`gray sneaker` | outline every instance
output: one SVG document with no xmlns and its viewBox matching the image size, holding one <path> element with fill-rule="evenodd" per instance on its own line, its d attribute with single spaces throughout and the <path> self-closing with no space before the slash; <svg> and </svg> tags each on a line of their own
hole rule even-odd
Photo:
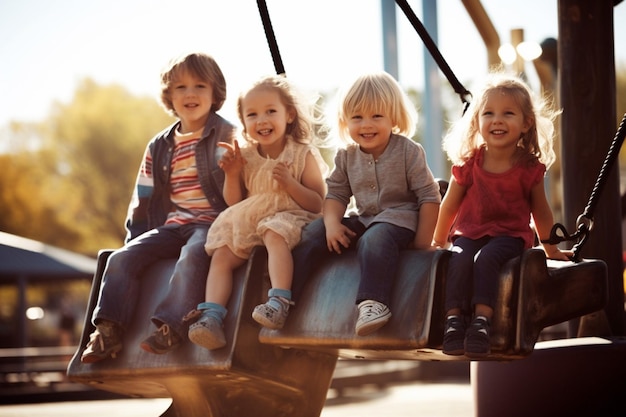
<svg viewBox="0 0 626 417">
<path fill-rule="evenodd" d="M 358 304 L 359 314 L 355 328 L 357 335 L 364 336 L 374 332 L 386 324 L 389 320 L 391 316 L 391 312 L 387 306 L 374 300 L 364 300 Z"/>
<path fill-rule="evenodd" d="M 252 314 L 252 318 L 257 322 L 263 326 L 270 329 L 280 329 L 284 326 L 289 310 L 290 306 L 293 302 L 283 297 L 273 295 L 267 303 L 256 306 Z"/>
<path fill-rule="evenodd" d="M 96 329 L 90 336 L 90 340 L 87 345 L 81 356 L 81 362 L 86 363 L 93 363 L 101 361 L 110 357 L 115 358 L 117 353 L 122 350 L 122 332 L 119 326 L 112 322 L 103 320 L 103 321 L 96 325 Z"/>
<path fill-rule="evenodd" d="M 202 315 L 199 320 L 194 323 L 189 327 L 188 336 L 192 342 L 209 350 L 213 350 L 226 346 L 226 340 L 222 324 L 219 320 L 212 316 Z"/>
</svg>

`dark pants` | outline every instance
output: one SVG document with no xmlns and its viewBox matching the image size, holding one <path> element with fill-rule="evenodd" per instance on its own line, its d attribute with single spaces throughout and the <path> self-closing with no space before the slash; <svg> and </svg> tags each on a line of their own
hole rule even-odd
<svg viewBox="0 0 626 417">
<path fill-rule="evenodd" d="M 499 276 L 502 266 L 509 260 L 521 255 L 524 249 L 524 242 L 521 238 L 507 237 L 491 237 L 488 236 L 475 240 L 459 236 L 454 242 L 452 249 L 453 253 L 449 260 L 446 285 L 445 311 L 455 308 L 460 308 L 465 315 L 471 316 L 475 304 L 484 304 L 491 307 L 495 305 L 499 283 Z"/>
<path fill-rule="evenodd" d="M 401 250 L 407 248 L 416 234 L 409 229 L 386 223 L 374 223 L 366 228 L 356 217 L 342 218 L 342 223 L 356 233 L 349 247 L 344 252 L 356 250 L 360 267 L 361 277 L 356 303 L 368 299 L 376 300 L 388 306 L 394 279 L 397 269 Z M 326 234 L 323 218 L 319 218 L 309 224 L 304 228 L 301 241 L 293 250 L 294 266 L 294 275 L 292 287 L 293 299 L 297 300 L 308 278 L 322 262 L 340 255 L 329 251 L 327 247 Z"/>
</svg>

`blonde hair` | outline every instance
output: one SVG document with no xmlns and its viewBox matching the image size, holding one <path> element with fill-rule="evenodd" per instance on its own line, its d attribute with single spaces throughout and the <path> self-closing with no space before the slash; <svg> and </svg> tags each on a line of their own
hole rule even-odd
<svg viewBox="0 0 626 417">
<path fill-rule="evenodd" d="M 284 76 L 282 75 L 269 75 L 262 78 L 255 82 L 251 87 L 240 94 L 237 101 L 237 113 L 244 130 L 243 131 L 245 139 L 251 142 L 251 139 L 245 130 L 245 124 L 243 112 L 243 100 L 247 94 L 255 90 L 267 90 L 277 92 L 282 103 L 288 110 L 294 112 L 295 116 L 292 122 L 288 124 L 285 133 L 294 140 L 301 143 L 314 143 L 317 139 L 315 132 L 315 128 L 316 124 L 321 124 L 321 117 L 316 102 L 317 97 L 309 98 Z"/>
<path fill-rule="evenodd" d="M 553 142 L 555 133 L 554 120 L 561 112 L 553 109 L 545 98 L 536 96 L 525 82 L 518 77 L 506 74 L 500 71 L 496 71 L 489 74 L 485 83 L 476 100 L 472 101 L 463 117 L 453 124 L 443 140 L 443 148 L 451 162 L 456 165 L 461 165 L 475 155 L 476 151 L 485 143 L 479 131 L 479 119 L 480 113 L 489 95 L 494 92 L 500 92 L 512 98 L 520 108 L 524 118 L 530 125 L 529 131 L 522 135 L 518 147 L 521 157 L 529 161 L 538 160 L 549 168 L 556 158 L 553 148 Z"/>
<path fill-rule="evenodd" d="M 170 60 L 166 66 L 161 72 L 161 90 L 160 97 L 161 103 L 167 112 L 173 116 L 177 116 L 172 102 L 170 88 L 173 83 L 180 77 L 182 73 L 187 72 L 201 80 L 211 85 L 213 93 L 211 111 L 215 112 L 220 110 L 226 99 L 226 84 L 224 76 L 216 61 L 210 55 L 198 52 L 194 52 L 176 57 Z"/>
<path fill-rule="evenodd" d="M 346 90 L 339 93 L 338 118 L 338 136 L 345 141 L 349 143 L 348 121 L 352 115 L 359 112 L 370 113 L 380 113 L 389 117 L 392 122 L 392 133 L 399 134 L 410 137 L 414 134 L 417 121 L 417 113 L 413 104 L 395 79 L 386 72 L 378 72 L 359 76 Z"/>
</svg>

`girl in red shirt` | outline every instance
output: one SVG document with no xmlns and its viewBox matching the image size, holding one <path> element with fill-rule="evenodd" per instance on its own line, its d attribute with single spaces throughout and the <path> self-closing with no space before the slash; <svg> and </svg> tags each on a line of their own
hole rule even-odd
<svg viewBox="0 0 626 417">
<path fill-rule="evenodd" d="M 534 245 L 535 233 L 531 227 L 531 216 L 540 239 L 548 238 L 553 222 L 553 215 L 547 200 L 543 180 L 544 174 L 555 158 L 552 144 L 554 133 L 553 121 L 558 113 L 547 108 L 542 100 L 535 98 L 529 87 L 518 78 L 500 73 L 493 73 L 481 92 L 463 117 L 452 128 L 444 139 L 444 148 L 453 164 L 449 187 L 441 205 L 432 245 L 446 249 L 451 243 L 452 255 L 449 262 L 445 301 L 446 321 L 443 345 L 443 353 L 451 355 L 465 355 L 471 358 L 479 358 L 490 354 L 489 328 L 497 293 L 499 271 L 503 264 Z M 568 252 L 562 251 L 555 245 L 544 244 L 543 248 L 550 259 L 568 260 Z"/>
</svg>

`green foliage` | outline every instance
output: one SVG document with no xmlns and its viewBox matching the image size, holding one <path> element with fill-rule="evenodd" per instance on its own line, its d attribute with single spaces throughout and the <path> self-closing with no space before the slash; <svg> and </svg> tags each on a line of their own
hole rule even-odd
<svg viewBox="0 0 626 417">
<path fill-rule="evenodd" d="M 616 102 L 617 124 L 621 121 L 623 117 L 626 112 L 626 61 L 617 66 L 616 71 Z"/>
<path fill-rule="evenodd" d="M 623 63 L 618 64 L 616 70 L 616 116 L 617 118 L 616 123 L 616 130 L 619 124 L 626 113 L 626 62 L 621 62 Z M 620 153 L 620 162 L 622 165 L 626 163 L 626 146 L 622 146 Z"/>
<path fill-rule="evenodd" d="M 38 141 L 28 149 L 23 146 L 2 157 L 3 174 L 0 178 L 0 229 L 89 255 L 95 255 L 99 249 L 120 247 L 125 234 L 123 225 L 135 178 L 146 144 L 151 137 L 173 121 L 153 98 L 135 97 L 118 85 L 100 86 L 87 78 L 78 87 L 70 104 L 56 104 L 47 120 L 36 126 L 14 123 L 11 127 L 12 143 L 25 143 L 14 138 L 36 136 Z"/>
<path fill-rule="evenodd" d="M 49 173 L 49 156 L 44 150 L 14 154 L 0 155 L 0 164 L 3 168 L 3 173 L 0 179 L 0 229 L 17 235 L 34 237 L 45 242 L 55 242 L 60 246 L 68 246 L 79 237 L 75 231 L 62 223 L 56 214 L 57 206 L 45 196 L 53 194 L 54 186 L 53 180 Z"/>
</svg>

